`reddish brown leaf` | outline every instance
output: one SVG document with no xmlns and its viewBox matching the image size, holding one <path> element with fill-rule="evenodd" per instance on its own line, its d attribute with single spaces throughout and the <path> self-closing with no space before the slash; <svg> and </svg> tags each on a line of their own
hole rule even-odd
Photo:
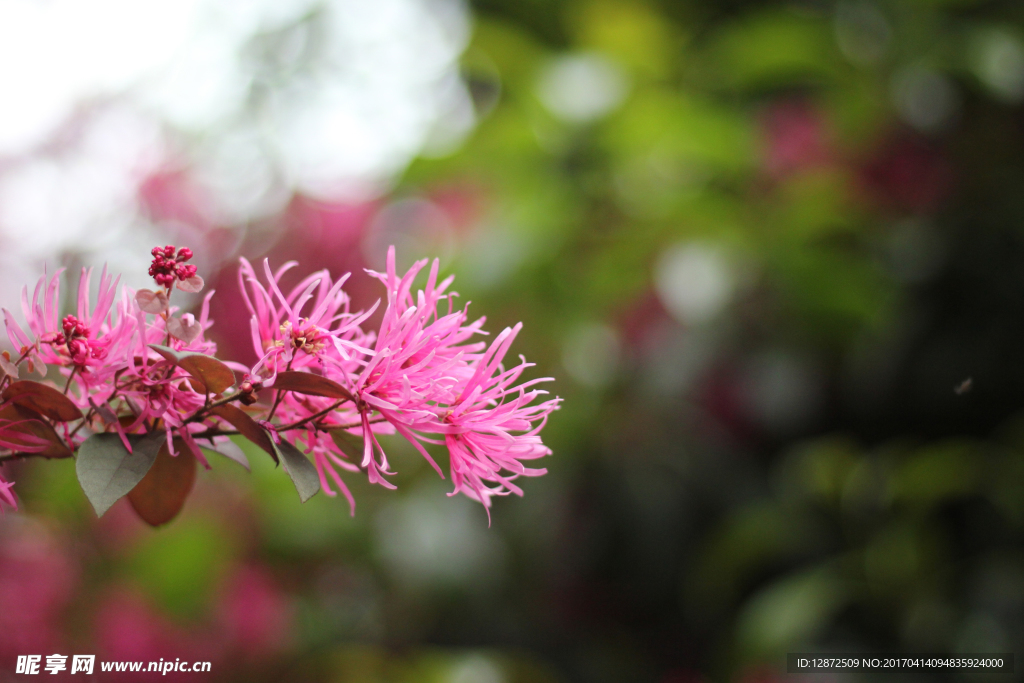
<svg viewBox="0 0 1024 683">
<path fill-rule="evenodd" d="M 44 439 L 50 443 L 49 447 L 40 453 L 43 457 L 52 458 L 64 458 L 71 457 L 73 453 L 50 425 L 38 419 L 39 413 L 17 404 L 11 404 L 0 410 L 0 419 L 21 423 L 7 426 L 7 438 L 11 439 L 11 432 L 27 434 Z"/>
<path fill-rule="evenodd" d="M 171 456 L 165 442 L 161 447 L 155 461 L 141 481 L 129 492 L 127 497 L 135 511 L 145 522 L 155 527 L 169 522 L 180 512 L 193 486 L 196 474 L 196 461 L 194 456 L 181 440 L 176 438 L 175 443 L 176 456 Z"/>
<path fill-rule="evenodd" d="M 83 415 L 78 407 L 65 395 L 56 389 L 36 381 L 28 380 L 13 381 L 3 392 L 3 399 L 12 401 L 17 404 L 33 410 L 51 419 L 65 422 L 83 418 Z"/>
<path fill-rule="evenodd" d="M 277 463 L 279 460 L 273 443 L 266 431 L 255 422 L 250 416 L 240 409 L 230 404 L 225 404 L 212 409 L 212 413 L 224 419 L 237 429 L 239 433 L 268 453 Z"/>
<path fill-rule="evenodd" d="M 336 382 L 325 377 L 309 373 L 293 371 L 283 371 L 278 373 L 272 389 L 285 390 L 309 395 L 339 399 L 343 398 L 351 400 L 352 396 L 348 390 Z"/>
<path fill-rule="evenodd" d="M 218 394 L 235 384 L 234 372 L 226 365 L 214 357 L 199 353 L 189 352 L 180 352 L 165 346 L 151 344 L 150 347 L 166 359 L 185 370 L 213 393 Z"/>
</svg>

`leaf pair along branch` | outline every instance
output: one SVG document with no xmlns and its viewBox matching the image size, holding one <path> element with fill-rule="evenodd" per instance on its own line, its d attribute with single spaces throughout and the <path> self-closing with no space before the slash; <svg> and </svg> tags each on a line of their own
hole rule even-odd
<svg viewBox="0 0 1024 683">
<path fill-rule="evenodd" d="M 277 432 L 299 429 L 318 421 L 352 398 L 347 389 L 332 380 L 312 374 L 288 371 L 279 373 L 274 388 L 278 390 L 277 404 L 288 391 L 314 396 L 336 398 L 332 404 L 314 414 L 286 425 L 264 427 L 233 403 L 242 399 L 247 393 L 242 389 L 213 398 L 235 385 L 234 373 L 217 358 L 198 353 L 183 353 L 167 347 L 151 344 L 151 348 L 172 364 L 183 369 L 205 391 L 205 404 L 183 421 L 184 425 L 199 423 L 210 418 L 220 418 L 235 427 L 234 431 L 213 428 L 192 434 L 185 428 L 178 429 L 181 450 L 194 456 L 193 445 L 196 438 L 211 438 L 236 433 L 242 435 L 266 452 L 278 463 L 283 464 L 304 503 L 320 490 L 319 476 L 307 457 L 293 445 L 276 437 Z M 154 444 L 161 439 L 166 442 L 165 433 L 161 431 L 142 436 L 131 436 L 131 450 L 108 434 L 94 435 L 79 449 L 78 478 L 99 515 L 120 497 L 133 493 L 158 458 L 159 450 Z M 167 506 L 156 506 L 162 513 L 146 515 L 140 512 L 144 519 L 162 519 Z M 141 493 L 131 498 L 135 508 L 146 507 Z M 166 464 L 163 469 L 170 474 L 185 467 Z M 170 487 L 177 492 L 185 487 Z M 136 449 L 142 449 L 137 458 Z"/>
</svg>

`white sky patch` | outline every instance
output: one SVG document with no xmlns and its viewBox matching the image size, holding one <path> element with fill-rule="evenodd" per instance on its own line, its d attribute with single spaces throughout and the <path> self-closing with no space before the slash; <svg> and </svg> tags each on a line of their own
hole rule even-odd
<svg viewBox="0 0 1024 683">
<path fill-rule="evenodd" d="M 0 239 L 4 245 L 0 266 L 51 263 L 69 253 L 92 263 L 124 256 L 122 245 L 160 237 L 169 228 L 148 222 L 141 212 L 137 190 L 148 174 L 162 167 L 184 168 L 210 199 L 209 224 L 242 224 L 281 209 L 294 189 L 325 199 L 353 199 L 380 192 L 442 129 L 443 146 L 452 149 L 474 124 L 456 62 L 468 38 L 468 14 L 460 0 L 380 0 L 371 4 L 345 0 L 56 0 L 0 0 Z M 457 109 L 462 115 L 454 129 L 438 121 Z M 12 293 L 0 277 L 0 301 L 11 301 Z"/>
<path fill-rule="evenodd" d="M 0 109 L 0 153 L 20 152 L 43 141 L 48 133 L 68 116 L 75 105 L 88 99 L 116 94 L 135 83 L 147 72 L 167 63 L 185 40 L 196 8 L 196 0 L 96 0 L 84 3 L 73 0 L 1 0 L 0 7 L 0 87 L 4 100 Z"/>
</svg>

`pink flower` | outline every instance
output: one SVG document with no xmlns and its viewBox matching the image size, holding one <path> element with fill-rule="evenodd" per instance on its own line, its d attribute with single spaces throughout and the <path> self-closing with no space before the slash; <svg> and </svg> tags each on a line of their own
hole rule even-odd
<svg viewBox="0 0 1024 683">
<path fill-rule="evenodd" d="M 438 261 L 433 264 L 425 287 L 414 299 L 411 292 L 412 281 L 428 261 L 418 261 L 400 280 L 395 273 L 395 256 L 393 247 L 388 253 L 386 273 L 382 274 L 368 271 L 387 286 L 388 304 L 382 320 L 374 351 L 362 372 L 352 385 L 352 391 L 366 407 L 375 410 L 416 447 L 442 477 L 442 471 L 420 442 L 440 443 L 412 432 L 438 423 L 439 408 L 456 400 L 462 384 L 473 375 L 470 362 L 478 358 L 484 347 L 483 342 L 465 344 L 473 335 L 481 333 L 482 319 L 466 326 L 467 310 L 452 311 L 452 295 L 444 295 L 453 278 L 448 278 L 437 285 Z M 369 411 L 364 409 L 360 412 L 364 427 L 364 457 L 361 466 L 366 468 L 371 482 L 392 487 L 382 476 L 390 474 L 386 456 L 378 441 L 365 433 L 365 425 L 369 423 Z M 441 299 L 449 300 L 448 315 L 438 316 L 437 306 Z"/>
<path fill-rule="evenodd" d="M 240 291 L 251 316 L 251 332 L 254 348 L 260 361 L 253 370 L 253 375 L 271 380 L 280 369 L 322 368 L 327 362 L 343 375 L 359 367 L 351 358 L 353 352 L 366 352 L 364 346 L 369 340 L 359 326 L 373 311 L 353 315 L 349 310 L 349 297 L 342 289 L 348 274 L 333 283 L 327 271 L 316 272 L 302 280 L 286 297 L 280 288 L 280 280 L 285 273 L 297 264 L 290 261 L 275 272 L 271 271 L 268 260 L 263 260 L 267 287 L 263 287 L 250 263 L 242 257 L 239 272 Z M 307 303 L 310 310 L 304 313 Z"/>
<path fill-rule="evenodd" d="M 423 444 L 447 445 L 455 494 L 461 492 L 489 507 L 491 496 L 523 492 L 512 481 L 518 477 L 543 475 L 547 470 L 527 468 L 522 463 L 551 454 L 538 435 L 549 413 L 558 408 L 559 398 L 533 404 L 545 392 L 532 387 L 544 378 L 513 386 L 529 364 L 524 361 L 507 371 L 501 364 L 522 324 L 502 332 L 489 348 L 473 338 L 482 333 L 483 318 L 469 323 L 467 308 L 455 309 L 450 277 L 438 282 L 439 263 L 434 260 L 423 289 L 413 292 L 413 283 L 428 261 L 418 261 L 401 277 L 397 275 L 393 247 L 388 254 L 385 273 L 368 272 L 386 285 L 386 307 L 376 335 L 358 329 L 369 314 L 348 312 L 348 301 L 339 287 L 345 278 L 332 285 L 327 273 L 313 274 L 285 296 L 277 285 L 290 263 L 274 274 L 265 263 L 266 287 L 260 284 L 248 262 L 243 260 L 240 275 L 252 320 L 253 343 L 262 357 L 252 374 L 265 376 L 270 387 L 277 372 L 286 369 L 314 370 L 347 388 L 354 401 L 338 401 L 288 392 L 278 403 L 278 415 L 292 424 L 338 405 L 326 415 L 322 426 L 363 436 L 363 456 L 358 468 L 341 452 L 332 436 L 322 429 L 280 432 L 312 456 L 324 490 L 332 496 L 328 476 L 355 506 L 337 471 L 364 469 L 370 482 L 393 488 L 387 477 L 394 473 L 377 435 L 395 430 L 413 444 L 443 478 L 444 474 Z M 313 312 L 304 318 L 301 311 L 309 301 Z"/>
<path fill-rule="evenodd" d="M 203 406 L 206 397 L 193 389 L 185 372 L 173 366 L 150 348 L 151 344 L 169 345 L 176 350 L 215 354 L 216 346 L 204 338 L 204 332 L 211 324 L 208 313 L 212 291 L 206 294 L 198 321 L 190 313 L 177 318 L 178 309 L 170 305 L 162 314 L 148 315 L 139 306 L 134 291 L 124 287 L 117 289 L 118 281 L 108 276 L 105 267 L 101 275 L 96 305 L 91 307 L 89 296 L 92 269 L 83 269 L 79 282 L 76 313 L 58 320 L 61 270 L 49 278 L 44 274 L 29 297 L 27 288 L 23 290 L 22 305 L 27 331 L 19 325 L 9 311 L 4 310 L 8 337 L 17 350 L 45 373 L 46 364 L 59 366 L 61 374 L 69 378 L 66 395 L 84 411 L 96 416 L 123 436 L 161 419 L 172 444 L 172 431 L 182 429 L 186 419 Z M 175 263 L 192 258 L 191 250 L 183 248 L 166 259 L 166 248 L 159 248 L 161 255 L 154 263 L 183 281 L 195 277 L 194 267 Z M 28 452 L 34 447 L 27 435 L 16 434 L 18 443 L 13 446 L 5 441 L 6 429 L 0 424 L 0 446 Z M 175 338 L 169 332 L 171 323 L 189 331 L 189 342 Z M 125 427 L 119 423 L 118 415 L 127 411 L 134 415 L 134 421 Z M 68 435 L 69 446 L 75 447 L 88 433 L 81 433 L 73 439 Z M 189 429 L 203 429 L 198 423 Z"/>
<path fill-rule="evenodd" d="M 295 263 L 290 261 L 274 273 L 264 260 L 265 287 L 250 264 L 243 257 L 239 271 L 240 288 L 246 305 L 252 316 L 250 327 L 254 349 L 261 359 L 250 373 L 271 385 L 278 372 L 285 369 L 314 369 L 345 384 L 362 366 L 361 356 L 372 353 L 367 347 L 373 340 L 359 326 L 373 312 L 350 313 L 348 295 L 341 289 L 348 275 L 333 283 L 326 270 L 308 276 L 285 295 L 280 288 L 280 279 Z M 354 499 L 336 470 L 359 471 L 337 448 L 328 432 L 308 430 L 303 432 L 287 431 L 284 435 L 312 455 L 324 493 L 329 496 L 337 495 L 328 482 L 328 476 L 347 499 L 354 515 Z M 288 393 L 278 403 L 276 415 L 286 422 L 294 422 L 330 407 L 336 400 Z M 337 408 L 324 418 L 327 428 L 359 425 L 359 415 L 351 404 Z M 372 428 L 378 432 L 391 432 L 388 426 L 377 424 Z"/>
<path fill-rule="evenodd" d="M 185 419 L 196 412 L 205 402 L 206 394 L 197 392 L 187 380 L 187 373 L 176 368 L 148 347 L 152 344 L 169 345 L 177 351 L 188 351 L 212 355 L 216 354 L 216 344 L 205 339 L 205 331 L 213 324 L 209 319 L 209 302 L 215 291 L 208 292 L 203 302 L 198 320 L 187 314 L 183 318 L 197 327 L 195 338 L 187 342 L 171 337 L 167 331 L 167 325 L 161 315 L 149 316 L 137 306 L 133 292 L 123 294 L 127 302 L 136 305 L 129 307 L 133 315 L 134 341 L 126 360 L 125 369 L 120 378 L 118 391 L 132 407 L 136 420 L 127 430 L 132 431 L 149 421 L 160 419 L 164 421 L 170 444 L 172 430 L 183 426 Z M 166 312 L 172 319 L 178 309 L 172 306 Z M 202 428 L 197 422 L 195 429 Z"/>
<path fill-rule="evenodd" d="M 466 326 L 467 311 L 452 312 L 450 296 L 448 315 L 439 316 L 436 309 L 451 279 L 435 287 L 438 265 L 435 260 L 425 287 L 413 300 L 409 284 L 426 262 L 417 263 L 402 279 L 396 278 L 393 247 L 388 254 L 386 274 L 375 274 L 388 288 L 388 306 L 377 341 L 377 364 L 370 363 L 357 390 L 362 400 L 381 414 L 438 469 L 420 442 L 437 443 L 419 432 L 441 435 L 449 452 L 451 477 L 455 488 L 452 495 L 461 491 L 489 508 L 491 495 L 522 494 L 522 490 L 510 482 L 518 477 L 543 475 L 547 470 L 525 468 L 522 462 L 551 454 L 538 437 L 548 414 L 559 407 L 557 398 L 535 405 L 530 404 L 546 392 L 528 387 L 550 378 L 533 380 L 517 387 L 511 386 L 530 365 L 524 361 L 508 371 L 500 364 L 523 324 L 504 330 L 483 354 L 483 343 L 464 343 L 480 331 L 482 319 Z M 380 453 L 383 468 L 388 464 L 376 439 L 366 439 L 363 465 L 374 479 L 376 464 L 371 456 L 374 448 Z"/>
<path fill-rule="evenodd" d="M 0 476 L 0 512 L 3 508 L 2 502 L 16 510 L 17 508 L 17 503 L 12 490 L 14 485 L 13 482 L 7 482 Z"/>
<path fill-rule="evenodd" d="M 551 412 L 558 408 L 561 399 L 554 398 L 532 406 L 533 401 L 549 392 L 528 388 L 538 383 L 552 380 L 548 378 L 532 380 L 516 386 L 512 386 L 526 368 L 533 366 L 522 359 L 519 365 L 505 371 L 501 362 L 522 326 L 521 322 L 513 328 L 507 328 L 498 336 L 476 368 L 473 378 L 463 386 L 461 394 L 442 419 L 453 428 L 444 435 L 451 459 L 451 475 L 456 492 L 462 491 L 489 508 L 491 496 L 513 493 L 522 497 L 522 490 L 511 481 L 521 476 L 541 476 L 548 470 L 528 468 L 522 464 L 551 454 L 551 450 L 543 445 L 539 434 Z M 497 484 L 488 488 L 487 483 Z"/>
<path fill-rule="evenodd" d="M 101 274 L 97 302 L 94 308 L 90 308 L 89 295 L 92 269 L 83 269 L 79 282 L 76 314 L 58 320 L 61 269 L 48 279 L 45 274 L 38 282 L 30 300 L 26 286 L 22 294 L 22 308 L 30 335 L 21 328 L 7 309 L 3 309 L 8 336 L 12 344 L 31 360 L 45 375 L 45 363 L 65 367 L 64 374 L 76 373 L 80 382 L 86 386 L 94 386 L 105 382 L 124 366 L 133 331 L 133 322 L 126 307 L 120 304 L 111 315 L 111 308 L 115 300 L 118 280 L 108 276 L 105 267 Z"/>
</svg>

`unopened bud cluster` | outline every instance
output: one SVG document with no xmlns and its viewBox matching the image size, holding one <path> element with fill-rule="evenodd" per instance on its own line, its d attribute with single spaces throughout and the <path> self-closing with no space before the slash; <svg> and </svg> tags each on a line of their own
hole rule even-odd
<svg viewBox="0 0 1024 683">
<path fill-rule="evenodd" d="M 89 334 L 88 328 L 75 315 L 67 315 L 62 322 L 62 329 L 64 333 L 64 341 L 67 345 L 69 355 L 73 363 L 77 365 L 84 365 L 89 356 L 89 346 L 87 341 L 85 341 Z"/>
<path fill-rule="evenodd" d="M 247 378 L 239 384 L 239 401 L 245 405 L 254 405 L 259 399 L 257 391 L 262 388 L 262 382 L 253 382 Z"/>
<path fill-rule="evenodd" d="M 174 245 L 168 245 L 163 247 L 154 247 L 151 252 L 153 259 L 149 269 L 149 275 L 153 277 L 157 284 L 168 289 L 173 286 L 175 280 L 184 281 L 196 275 L 197 269 L 195 265 L 185 263 L 193 257 L 193 251 L 185 246 L 176 251 Z"/>
</svg>

